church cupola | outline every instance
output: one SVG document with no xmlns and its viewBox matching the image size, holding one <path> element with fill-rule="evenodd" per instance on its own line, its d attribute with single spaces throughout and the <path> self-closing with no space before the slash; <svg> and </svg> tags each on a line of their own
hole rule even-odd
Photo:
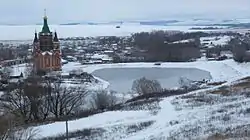
<svg viewBox="0 0 250 140">
<path fill-rule="evenodd" d="M 57 32 L 55 32 L 53 41 L 55 42 L 59 42 L 59 40 L 57 36 Z"/>
<path fill-rule="evenodd" d="M 41 33 L 51 33 L 48 25 L 47 18 L 48 20 L 46 13 L 46 9 L 45 11 L 44 20 L 42 29 Z"/>
<path fill-rule="evenodd" d="M 35 35 L 33 43 L 34 41 L 34 43 L 38 42 L 37 32 L 35 30 Z"/>
</svg>

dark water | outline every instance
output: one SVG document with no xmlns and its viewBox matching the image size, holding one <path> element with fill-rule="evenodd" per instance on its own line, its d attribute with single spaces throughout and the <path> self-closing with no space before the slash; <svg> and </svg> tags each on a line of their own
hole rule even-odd
<svg viewBox="0 0 250 140">
<path fill-rule="evenodd" d="M 110 85 L 109 89 L 121 92 L 127 92 L 131 90 L 132 84 L 134 80 L 144 77 L 151 79 L 158 80 L 164 88 L 172 88 L 177 87 L 179 86 L 178 82 L 180 77 L 185 77 L 191 80 L 196 80 L 211 79 L 211 76 L 209 72 L 194 68 L 106 68 L 104 69 L 100 69 L 93 72 L 92 74 L 109 82 L 111 84 Z"/>
</svg>

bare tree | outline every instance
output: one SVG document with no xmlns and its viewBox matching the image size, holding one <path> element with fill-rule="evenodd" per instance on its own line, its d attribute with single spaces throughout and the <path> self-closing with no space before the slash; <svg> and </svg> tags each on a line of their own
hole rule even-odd
<svg viewBox="0 0 250 140">
<path fill-rule="evenodd" d="M 16 116 L 21 117 L 25 119 L 29 118 L 30 114 L 30 102 L 28 97 L 26 95 L 25 97 L 24 91 L 22 87 L 16 89 L 9 91 L 8 91 L 3 95 L 2 95 L 0 99 L 1 105 L 1 107 L 5 109 L 6 111 L 10 112 Z"/>
<path fill-rule="evenodd" d="M 239 62 L 243 62 L 244 60 L 245 55 L 246 51 L 247 51 L 245 47 L 240 46 L 236 46 L 234 47 L 233 48 L 233 52 L 232 50 L 233 54 L 233 57 L 235 61 Z"/>
<path fill-rule="evenodd" d="M 35 129 L 31 127 L 27 128 L 23 127 L 16 127 L 19 126 L 21 122 L 22 124 L 22 118 L 16 116 L 10 113 L 6 112 L 5 111 L 4 115 L 0 116 L 0 140 L 28 140 L 35 139 L 35 137 L 38 133 L 38 129 Z"/>
<path fill-rule="evenodd" d="M 8 129 L 0 138 L 0 140 L 32 140 L 36 139 L 36 136 L 37 138 L 39 132 L 38 129 L 35 129 L 31 127 L 27 128 L 22 128 L 16 131 L 11 131 L 11 129 Z"/>
<path fill-rule="evenodd" d="M 26 63 L 25 72 L 24 73 L 25 77 L 33 77 L 35 75 L 35 71 L 33 67 L 29 62 L 27 65 Z"/>
<path fill-rule="evenodd" d="M 2 101 L 0 105 L 6 110 L 11 113 L 18 117 L 22 117 L 25 121 L 34 120 L 46 119 L 46 118 L 48 114 L 49 113 L 45 112 L 44 107 L 46 107 L 47 103 L 44 96 L 45 95 L 45 91 L 43 86 L 41 85 L 42 79 L 38 77 L 30 77 L 24 81 L 21 81 L 16 84 L 17 85 L 13 84 L 13 87 L 9 88 L 9 89 L 0 99 Z"/>
<path fill-rule="evenodd" d="M 179 81 L 178 82 L 180 86 L 180 88 L 181 88 L 187 91 L 192 90 L 198 89 L 199 88 L 199 84 L 196 82 L 189 79 L 185 77 L 180 77 Z"/>
<path fill-rule="evenodd" d="M 22 117 L 25 121 L 38 120 L 38 121 L 47 119 L 48 116 L 57 118 L 66 116 L 70 114 L 75 113 L 78 109 L 84 105 L 84 98 L 87 94 L 87 89 L 80 87 L 67 87 L 61 84 L 60 80 L 53 79 L 49 79 L 38 77 L 29 77 L 26 81 L 21 82 L 12 89 L 9 90 L 5 95 L 1 96 L 0 101 L 1 107 L 15 115 L 17 117 Z"/>
<path fill-rule="evenodd" d="M 85 104 L 84 99 L 87 94 L 87 90 L 85 88 L 81 87 L 66 87 L 66 85 L 62 85 L 60 81 L 59 81 L 51 83 L 52 82 L 48 82 L 47 85 L 47 91 L 46 100 L 48 100 L 48 103 L 50 111 L 56 118 L 62 117 L 69 114 L 74 113 L 74 111 L 81 107 Z"/>
<path fill-rule="evenodd" d="M 144 76 L 143 78 L 135 80 L 133 83 L 132 87 L 132 91 L 139 94 L 140 95 L 152 93 L 159 92 L 163 91 L 162 90 L 162 88 L 160 84 L 157 80 L 152 80 L 146 79 Z"/>
<path fill-rule="evenodd" d="M 116 96 L 114 94 L 116 93 L 113 91 L 109 92 L 106 90 L 100 90 L 95 93 L 93 95 L 91 99 L 91 102 L 92 108 L 96 109 L 100 109 L 102 110 L 108 107 L 115 105 L 117 102 L 118 101 Z"/>
<path fill-rule="evenodd" d="M 249 44 L 244 41 L 240 40 L 239 37 L 235 37 L 237 38 L 234 38 L 229 41 L 229 45 L 232 46 L 233 59 L 238 62 L 243 62 L 247 60 L 243 60 L 246 58 L 246 53 L 249 47 Z"/>
<path fill-rule="evenodd" d="M 182 88 L 186 90 L 187 90 L 192 87 L 192 81 L 189 79 L 185 77 L 180 77 L 178 82 L 181 88 Z"/>
<path fill-rule="evenodd" d="M 44 80 L 40 77 L 29 77 L 25 82 L 23 87 L 25 96 L 29 98 L 28 99 L 30 103 L 30 118 L 34 120 L 40 120 L 41 118 L 45 119 L 44 116 L 45 116 L 42 111 L 43 111 L 43 107 L 47 105 L 45 104 L 43 104 L 45 92 L 45 90 L 43 86 L 41 84 L 43 81 Z"/>
</svg>

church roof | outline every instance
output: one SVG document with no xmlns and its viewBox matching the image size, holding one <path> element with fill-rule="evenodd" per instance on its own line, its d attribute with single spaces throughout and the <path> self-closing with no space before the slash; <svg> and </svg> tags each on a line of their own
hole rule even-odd
<svg viewBox="0 0 250 140">
<path fill-rule="evenodd" d="M 41 33 L 51 33 L 47 22 L 47 17 L 44 17 L 44 22 L 43 27 Z"/>
<path fill-rule="evenodd" d="M 45 15 L 43 19 L 44 19 L 43 25 L 41 33 L 51 33 L 48 25 L 47 19 L 48 19 L 46 15 L 46 11 L 45 10 Z"/>
<path fill-rule="evenodd" d="M 37 32 L 35 32 L 35 35 L 33 43 L 34 41 L 34 43 L 37 42 L 38 42 Z"/>
<path fill-rule="evenodd" d="M 59 42 L 59 40 L 57 36 L 57 32 L 55 32 L 53 41 L 55 42 Z"/>
</svg>

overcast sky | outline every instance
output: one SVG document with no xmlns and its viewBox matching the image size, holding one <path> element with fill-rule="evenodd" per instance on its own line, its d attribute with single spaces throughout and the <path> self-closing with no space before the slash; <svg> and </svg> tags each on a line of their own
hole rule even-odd
<svg viewBox="0 0 250 140">
<path fill-rule="evenodd" d="M 172 19 L 184 17 L 215 18 L 246 18 L 250 16 L 250 0 L 0 0 L 0 23 L 37 23 L 41 22 L 43 14 L 43 9 L 47 8 L 47 14 L 49 18 L 49 22 L 53 24 L 54 23 L 79 22 L 80 21 L 92 21 L 96 22 L 122 20 L 140 20 L 147 19 L 145 20 L 153 19 L 151 20 L 164 19 Z"/>
</svg>

